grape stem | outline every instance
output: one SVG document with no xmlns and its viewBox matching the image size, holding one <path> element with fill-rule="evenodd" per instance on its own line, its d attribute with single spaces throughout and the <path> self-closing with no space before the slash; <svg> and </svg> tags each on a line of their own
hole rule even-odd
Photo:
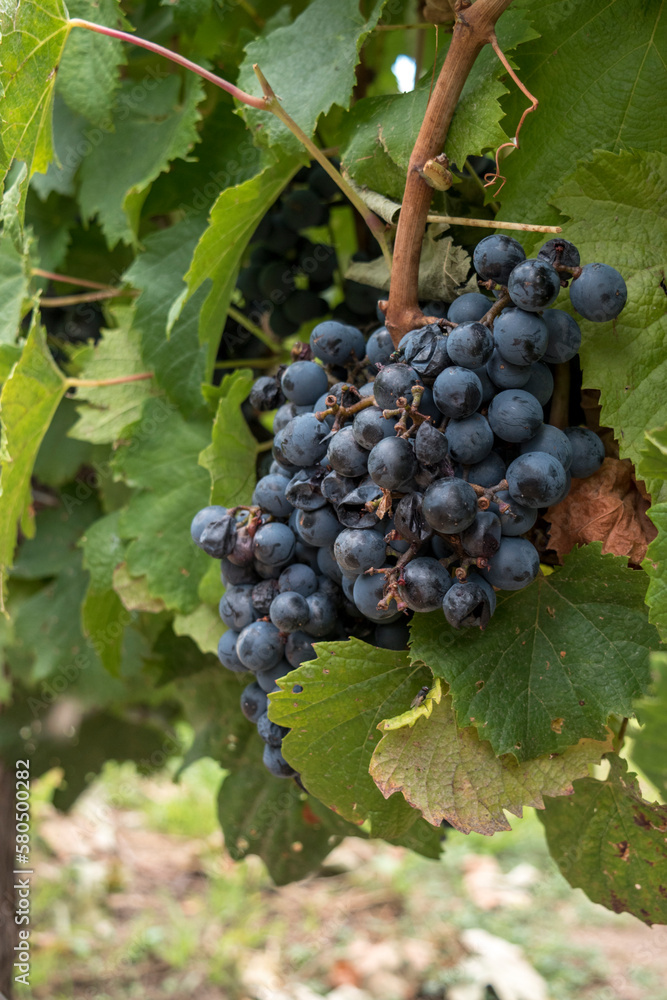
<svg viewBox="0 0 667 1000">
<path fill-rule="evenodd" d="M 482 318 L 479 322 L 486 326 L 492 330 L 494 321 L 503 309 L 510 304 L 511 300 L 508 292 L 505 287 L 496 301 Z"/>
<path fill-rule="evenodd" d="M 245 316 L 245 314 L 233 306 L 229 305 L 227 310 L 228 316 L 249 332 L 258 340 L 272 351 L 274 355 L 282 354 L 282 345 L 266 333 L 257 325 Z"/>
<path fill-rule="evenodd" d="M 497 180 L 501 180 L 501 184 L 493 194 L 495 199 L 506 182 L 506 178 L 500 174 L 499 159 L 500 150 L 507 148 L 519 149 L 519 134 L 527 115 L 535 111 L 539 103 L 537 98 L 529 92 L 514 71 L 499 45 L 495 32 L 493 31 L 490 41 L 496 55 L 516 85 L 532 104 L 523 112 L 517 127 L 514 137 L 508 142 L 502 144 L 497 148 L 495 159 L 496 170 L 494 174 L 485 174 L 485 188 L 494 184 Z"/>
<path fill-rule="evenodd" d="M 262 87 L 264 97 L 256 97 L 244 91 L 194 62 L 163 46 L 123 31 L 78 18 L 70 18 L 69 27 L 79 27 L 127 42 L 155 53 L 195 73 L 212 84 L 224 90 L 243 104 L 272 114 L 280 120 L 304 146 L 312 157 L 321 165 L 359 212 L 378 242 L 391 273 L 392 256 L 386 238 L 386 226 L 374 213 L 370 211 L 352 190 L 326 156 L 312 141 L 282 107 L 276 95 L 255 63 L 253 67 Z"/>
<path fill-rule="evenodd" d="M 456 6 L 456 20 L 448 53 L 433 90 L 409 163 L 402 210 L 399 219 L 394 248 L 394 273 L 385 321 L 395 346 L 406 332 L 424 325 L 424 317 L 418 301 L 418 282 L 421 245 L 433 191 L 420 175 L 425 163 L 442 152 L 456 106 L 466 80 L 478 55 L 495 37 L 494 28 L 499 17 L 510 5 L 513 0 L 479 0 L 471 6 L 468 0 L 459 0 Z"/>
<path fill-rule="evenodd" d="M 129 296 L 133 297 L 139 294 L 136 290 L 131 289 L 127 289 L 105 288 L 107 289 L 84 293 L 50 297 L 42 297 L 39 304 L 44 307 L 64 307 L 89 302 L 101 301 L 107 299 L 125 296 Z"/>
<path fill-rule="evenodd" d="M 98 387 L 116 385 L 150 379 L 154 377 L 152 371 L 132 374 L 106 379 L 91 379 L 69 378 L 65 380 L 66 389 L 84 387 Z"/>
<path fill-rule="evenodd" d="M 544 233 L 561 233 L 563 227 L 533 224 L 508 222 L 489 219 L 477 219 L 428 214 L 426 222 L 444 223 L 454 225 L 482 228 Z"/>
<path fill-rule="evenodd" d="M 86 287 L 93 289 L 106 290 L 112 289 L 112 286 L 86 279 L 65 275 L 35 267 L 30 269 L 33 276 L 43 277 L 58 282 Z"/>
</svg>

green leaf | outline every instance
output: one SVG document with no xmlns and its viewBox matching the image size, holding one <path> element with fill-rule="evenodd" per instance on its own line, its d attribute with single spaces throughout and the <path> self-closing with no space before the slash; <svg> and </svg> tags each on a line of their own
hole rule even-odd
<svg viewBox="0 0 667 1000">
<path fill-rule="evenodd" d="M 66 568 L 80 565 L 81 559 L 77 548 L 82 532 L 93 529 L 100 512 L 97 498 L 92 494 L 85 500 L 71 506 L 63 497 L 59 503 L 54 499 L 55 506 L 41 511 L 36 516 L 36 529 L 34 538 L 23 539 L 18 549 L 11 578 L 34 580 L 56 576 Z"/>
<path fill-rule="evenodd" d="M 345 642 L 322 642 L 316 644 L 317 659 L 302 665 L 277 683 L 281 689 L 270 696 L 270 719 L 292 729 L 283 742 L 283 753 L 291 765 L 301 773 L 304 784 L 310 792 L 345 819 L 358 825 L 369 819 L 371 837 L 398 838 L 418 819 L 418 813 L 397 797 L 386 802 L 368 773 L 371 756 L 380 737 L 376 729 L 378 722 L 405 709 L 423 684 L 430 680 L 430 671 L 420 666 L 410 666 L 406 654 L 372 647 L 355 638 Z M 293 693 L 296 684 L 303 686 L 303 692 Z"/>
<path fill-rule="evenodd" d="M 66 397 L 61 402 L 51 422 L 38 452 L 34 467 L 34 476 L 42 484 L 57 488 L 73 482 L 81 466 L 85 464 L 93 464 L 96 454 L 95 446 L 85 441 L 77 440 L 69 436 L 69 432 L 77 421 L 76 402 Z"/>
<path fill-rule="evenodd" d="M 10 0 L 0 10 L 0 31 L 2 35 L 2 66 L 0 77 L 3 95 L 2 147 L 0 151 L 1 175 L 5 176 L 13 160 L 25 161 L 30 177 L 35 171 L 44 172 L 53 156 L 52 133 L 52 102 L 57 70 L 69 30 L 66 11 L 62 0 L 47 0 L 37 3 L 32 0 Z"/>
<path fill-rule="evenodd" d="M 47 167 L 43 166 L 31 177 L 30 186 L 44 202 L 53 192 L 65 196 L 73 196 L 75 192 L 74 178 L 83 157 L 90 147 L 90 141 L 85 138 L 85 132 L 87 125 L 86 119 L 76 114 L 57 93 L 53 102 L 53 157 Z"/>
<path fill-rule="evenodd" d="M 199 459 L 200 465 L 209 470 L 211 477 L 211 502 L 228 506 L 250 503 L 256 479 L 255 468 L 257 453 L 257 444 L 248 427 L 240 406 L 248 396 L 253 383 L 253 376 L 251 370 L 243 369 L 225 376 L 221 385 L 218 407 L 213 427 L 211 444 L 203 451 Z"/>
<path fill-rule="evenodd" d="M 590 323 L 577 317 L 583 330 L 581 353 L 584 385 L 601 389 L 601 424 L 613 427 L 621 455 L 637 463 L 647 429 L 667 423 L 667 400 L 663 391 L 667 370 L 664 342 L 667 335 L 664 282 L 667 221 L 657 207 L 663 202 L 667 178 L 667 155 L 625 150 L 618 154 L 598 151 L 591 161 L 580 165 L 555 193 L 552 199 L 561 211 L 576 220 L 564 228 L 564 235 L 578 246 L 583 262 L 603 261 L 619 269 L 628 286 L 628 304 L 613 324 Z M 615 350 L 608 348 L 612 336 Z"/>
<path fill-rule="evenodd" d="M 283 107 L 309 137 L 313 135 L 320 115 L 329 111 L 334 104 L 348 109 L 356 81 L 355 70 L 361 45 L 378 21 L 386 0 L 373 0 L 367 19 L 361 15 L 357 0 L 338 0 L 334 5 L 327 0 L 313 0 L 291 25 L 277 28 L 246 46 L 246 57 L 240 68 L 237 86 L 253 95 L 262 96 L 261 87 L 253 69 L 253 64 L 257 64 L 279 98 Z M 241 112 L 261 145 L 278 146 L 297 154 L 302 148 L 297 138 L 274 116 L 245 106 Z"/>
<path fill-rule="evenodd" d="M 78 407 L 79 419 L 69 433 L 71 437 L 98 444 L 115 442 L 127 426 L 134 423 L 139 417 L 144 403 L 154 391 L 151 387 L 151 380 L 141 380 L 114 385 L 83 387 L 77 389 L 77 400 L 89 404 Z M 118 322 L 117 328 L 104 329 L 102 338 L 97 345 L 83 348 L 76 355 L 76 361 L 81 367 L 79 378 L 86 379 L 103 380 L 137 374 L 146 370 L 140 351 L 139 334 L 133 326 L 133 307 L 116 307 L 114 314 Z M 161 402 L 163 409 L 167 410 L 168 404 Z"/>
<path fill-rule="evenodd" d="M 189 269 L 185 277 L 191 297 L 204 282 L 212 283 L 200 313 L 199 336 L 201 342 L 207 344 L 207 372 L 212 372 L 223 326 L 222 318 L 227 314 L 241 261 L 247 245 L 259 222 L 299 168 L 302 159 L 298 157 L 285 156 L 267 165 L 261 173 L 249 180 L 221 192 L 211 211 L 208 227 L 199 240 Z"/>
<path fill-rule="evenodd" d="M 124 561 L 125 554 L 119 526 L 121 511 L 116 511 L 94 521 L 86 530 L 79 543 L 83 551 L 83 566 L 89 572 L 91 588 L 102 592 L 112 587 L 114 570 Z"/>
<path fill-rule="evenodd" d="M 86 592 L 81 609 L 82 630 L 85 636 L 94 643 L 96 651 L 105 670 L 115 677 L 120 676 L 123 657 L 123 643 L 125 628 L 132 620 L 132 616 L 125 608 L 117 593 L 113 589 L 97 590 L 91 587 Z"/>
<path fill-rule="evenodd" d="M 589 898 L 618 913 L 627 911 L 648 924 L 667 922 L 667 853 L 665 847 L 665 830 L 667 826 L 667 806 L 650 803 L 643 799 L 633 773 L 627 773 L 627 763 L 614 755 L 610 759 L 610 773 L 605 781 L 586 778 L 576 782 L 574 795 L 569 798 L 547 801 L 545 812 L 538 815 L 545 828 L 549 850 L 570 886 L 582 888 Z"/>
<path fill-rule="evenodd" d="M 449 301 L 466 292 L 475 291 L 477 287 L 476 281 L 472 279 L 468 281 L 471 265 L 470 257 L 464 249 L 454 244 L 451 236 L 443 235 L 448 227 L 440 224 L 429 224 L 423 241 L 419 267 L 418 293 L 420 298 L 426 300 L 432 299 Z M 346 278 L 383 289 L 389 289 L 389 273 L 383 257 L 369 262 L 355 262 L 347 269 Z"/>
<path fill-rule="evenodd" d="M 632 700 L 646 691 L 650 680 L 649 649 L 659 641 L 655 629 L 647 622 L 644 595 L 646 583 L 642 573 L 628 569 L 626 559 L 601 554 L 600 542 L 570 552 L 563 566 L 520 591 L 499 593 L 497 611 L 487 631 L 447 629 L 440 612 L 416 616 L 412 624 L 411 656 L 414 662 L 424 662 L 449 685 L 459 726 L 474 725 L 482 730 L 496 754 L 513 753 L 520 762 L 567 749 L 583 738 L 603 739 L 609 714 L 633 715 Z"/>
<path fill-rule="evenodd" d="M 70 34 L 58 68 L 57 90 L 73 110 L 86 118 L 95 125 L 108 128 L 115 95 L 120 85 L 120 67 L 127 63 L 121 41 L 95 32 L 75 27 Z M 109 27 L 127 30 L 130 26 L 119 7 L 117 0 L 68 0 L 68 10 L 71 18 L 79 18 Z"/>
<path fill-rule="evenodd" d="M 1 211 L 3 227 L 0 236 L 0 344 L 13 346 L 20 331 L 20 322 L 31 306 L 29 299 L 30 265 L 28 254 L 29 241 L 24 238 L 21 230 L 18 213 L 19 202 L 25 198 L 27 169 L 22 164 L 12 184 L 3 195 Z"/>
<path fill-rule="evenodd" d="M 165 605 L 160 597 L 153 596 L 146 576 L 131 576 L 126 563 L 122 563 L 113 572 L 113 588 L 124 608 L 130 612 L 138 611 L 159 614 L 165 610 Z"/>
<path fill-rule="evenodd" d="M 175 615 L 173 622 L 173 628 L 176 636 L 189 636 L 203 653 L 217 654 L 218 645 L 221 635 L 224 630 L 217 610 L 206 604 L 203 604 L 187 615 Z"/>
<path fill-rule="evenodd" d="M 648 547 L 646 558 L 642 565 L 650 580 L 646 598 L 650 611 L 649 619 L 658 628 L 663 639 L 667 637 L 667 503 L 663 497 L 665 483 L 667 479 L 667 428 L 646 433 L 646 446 L 642 452 L 637 474 L 645 480 L 654 497 L 652 505 L 648 513 L 659 534 Z"/>
<path fill-rule="evenodd" d="M 208 557 L 192 543 L 189 529 L 193 514 L 208 503 L 209 477 L 197 463 L 199 454 L 210 437 L 209 421 L 186 421 L 177 410 L 168 408 L 163 400 L 151 399 L 145 404 L 141 418 L 128 432 L 128 443 L 117 451 L 114 468 L 136 490 L 120 520 L 120 536 L 131 541 L 126 551 L 127 569 L 132 577 L 146 577 L 150 594 L 164 602 L 167 608 L 187 614 L 199 605 L 198 584 L 209 564 Z"/>
<path fill-rule="evenodd" d="M 637 765 L 658 791 L 663 799 L 667 799 L 667 744 L 664 721 L 667 713 L 667 653 L 655 652 L 651 659 L 655 680 L 653 696 L 643 700 L 637 704 L 637 710 L 642 726 L 641 732 L 633 735 L 631 754 L 633 763 Z"/>
<path fill-rule="evenodd" d="M 143 242 L 144 252 L 138 255 L 123 278 L 142 291 L 136 302 L 134 324 L 140 334 L 142 357 L 147 368 L 154 371 L 156 380 L 175 404 L 189 414 L 204 404 L 200 386 L 204 378 L 206 350 L 198 341 L 198 315 L 203 296 L 203 289 L 189 301 L 174 324 L 170 326 L 170 311 L 187 287 L 182 278 L 190 264 L 195 247 L 205 227 L 205 221 L 200 216 L 190 216 L 169 228 L 150 235 Z"/>
<path fill-rule="evenodd" d="M 502 172 L 508 179 L 502 191 L 502 218 L 518 221 L 562 224 L 557 212 L 544 211 L 551 196 L 571 170 L 574 161 L 585 158 L 595 150 L 606 149 L 616 153 L 627 148 L 647 150 L 665 149 L 664 129 L 655 111 L 656 95 L 667 87 L 664 53 L 667 42 L 667 20 L 662 2 L 638 4 L 633 0 L 590 0 L 585 4 L 564 4 L 557 0 L 545 0 L 537 5 L 531 0 L 520 0 L 518 7 L 528 7 L 541 37 L 522 46 L 517 52 L 518 74 L 523 83 L 541 101 L 538 110 L 527 118 L 520 136 L 521 148 L 503 161 Z M 513 130 L 528 103 L 524 95 L 511 84 L 511 96 L 502 102 Z M 524 241 L 528 247 L 541 245 L 543 237 Z M 611 204 L 607 215 L 614 217 Z M 566 229 L 562 236 L 571 239 Z"/>
<path fill-rule="evenodd" d="M 146 76 L 142 82 L 126 81 L 118 95 L 111 128 L 103 133 L 99 141 L 86 156 L 81 167 L 81 186 L 79 200 L 83 214 L 88 220 L 97 215 L 111 249 L 121 240 L 131 244 L 137 243 L 137 230 L 141 209 L 152 181 L 177 157 L 186 157 L 198 139 L 196 124 L 200 117 L 197 107 L 203 96 L 203 85 L 200 77 L 190 74 L 182 81 L 180 76 L 172 74 L 157 80 L 155 74 Z"/>
<path fill-rule="evenodd" d="M 410 805 L 420 810 L 429 823 L 439 826 L 444 820 L 463 833 L 475 832 L 488 835 L 511 828 L 504 814 L 504 809 L 521 818 L 525 806 L 544 808 L 543 795 L 555 796 L 571 794 L 573 779 L 588 776 L 588 764 L 599 763 L 602 754 L 612 749 L 611 742 L 583 741 L 559 754 L 553 754 L 519 763 L 512 754 L 496 756 L 489 742 L 480 738 L 475 726 L 458 729 L 450 696 L 446 694 L 434 707 L 430 718 L 419 718 L 413 727 L 404 727 L 386 733 L 375 749 L 369 772 L 386 798 L 400 791 Z"/>
<path fill-rule="evenodd" d="M 0 420 L 2 424 L 2 436 L 0 444 L 0 608 L 4 609 L 6 594 L 5 583 L 8 570 L 12 565 L 17 538 L 17 528 L 20 521 L 25 535 L 34 535 L 34 524 L 28 509 L 31 501 L 30 482 L 34 463 L 41 443 L 66 388 L 66 382 L 53 361 L 47 347 L 43 329 L 34 320 L 21 358 L 4 384 L 0 398 Z"/>
</svg>

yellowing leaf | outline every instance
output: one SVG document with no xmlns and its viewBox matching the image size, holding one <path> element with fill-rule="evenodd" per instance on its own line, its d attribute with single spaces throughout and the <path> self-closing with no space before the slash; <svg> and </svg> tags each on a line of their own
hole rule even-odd
<svg viewBox="0 0 667 1000">
<path fill-rule="evenodd" d="M 521 817 L 524 806 L 544 808 L 543 795 L 566 795 L 572 792 L 572 781 L 588 774 L 588 764 L 599 762 L 602 754 L 612 749 L 611 738 L 606 742 L 584 740 L 560 753 L 518 763 L 512 753 L 496 757 L 490 744 L 479 737 L 476 727 L 458 729 L 450 697 L 446 695 L 433 709 L 430 719 L 421 717 L 413 727 L 404 727 L 387 733 L 376 747 L 370 765 L 370 773 L 386 799 L 399 790 L 410 805 L 421 810 L 425 819 L 434 826 L 445 820 L 463 833 L 476 832 L 489 835 L 510 828 L 503 810 Z"/>
</svg>

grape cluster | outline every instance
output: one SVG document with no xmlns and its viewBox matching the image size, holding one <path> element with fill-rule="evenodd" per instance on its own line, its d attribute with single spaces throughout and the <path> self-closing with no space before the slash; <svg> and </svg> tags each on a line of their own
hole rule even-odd
<svg viewBox="0 0 667 1000">
<path fill-rule="evenodd" d="M 428 324 L 405 334 L 396 350 L 384 325 L 365 338 L 358 328 L 332 319 L 314 326 L 309 345 L 297 345 L 293 363 L 255 381 L 248 401 L 257 411 L 275 411 L 272 465 L 257 484 L 250 507 L 207 507 L 193 518 L 192 538 L 206 553 L 220 560 L 225 591 L 219 611 L 227 630 L 219 642 L 219 659 L 228 670 L 255 675 L 242 694 L 241 706 L 266 743 L 263 760 L 271 773 L 284 777 L 295 774 L 279 750 L 286 730 L 267 720 L 267 693 L 275 689 L 277 679 L 312 656 L 313 642 L 357 635 L 386 648 L 405 648 L 410 615 L 441 610 L 453 628 L 486 627 L 496 608 L 496 590 L 518 590 L 530 584 L 539 573 L 540 555 L 529 535 L 541 509 L 557 504 L 569 491 L 571 477 L 587 477 L 598 469 L 605 455 L 601 440 L 584 427 L 556 428 L 543 420 L 555 384 L 549 365 L 569 361 L 578 351 L 582 331 L 568 313 L 552 307 L 561 287 L 569 283 L 574 308 L 589 319 L 612 319 L 623 308 L 626 293 L 622 276 L 603 263 L 580 266 L 578 250 L 565 240 L 551 240 L 529 261 L 519 243 L 506 236 L 489 236 L 478 244 L 473 257 L 480 284 L 496 298 L 478 292 L 461 295 L 448 308 L 430 302 Z"/>
</svg>

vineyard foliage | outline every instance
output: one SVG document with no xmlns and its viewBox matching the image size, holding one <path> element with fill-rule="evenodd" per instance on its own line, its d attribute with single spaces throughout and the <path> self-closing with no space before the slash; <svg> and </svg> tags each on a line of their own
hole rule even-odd
<svg viewBox="0 0 667 1000">
<path fill-rule="evenodd" d="M 408 161 L 452 32 L 404 29 L 419 18 L 416 0 L 206 0 L 165 3 L 105 0 L 9 0 L 0 11 L 2 82 L 0 285 L 0 575 L 4 672 L 0 679 L 0 748 L 7 763 L 30 754 L 34 773 L 62 767 L 57 807 L 68 808 L 105 761 L 133 759 L 147 775 L 179 753 L 186 766 L 207 755 L 222 766 L 218 815 L 232 857 L 258 853 L 278 884 L 307 875 L 343 836 L 379 837 L 437 859 L 444 826 L 490 834 L 509 827 L 504 813 L 537 806 L 551 852 L 570 883 L 616 911 L 627 910 L 648 923 L 666 921 L 665 811 L 647 789 L 666 796 L 665 690 L 667 661 L 659 646 L 667 633 L 667 286 L 665 279 L 667 143 L 655 96 L 666 88 L 667 14 L 663 0 L 515 0 L 496 25 L 500 46 L 540 107 L 526 118 L 518 147 L 501 164 L 506 181 L 499 192 L 462 169 L 432 203 L 439 214 L 559 226 L 586 262 L 605 261 L 624 274 L 628 305 L 613 323 L 582 323 L 581 380 L 594 428 L 606 428 L 607 455 L 631 463 L 650 500 L 651 542 L 641 567 L 627 561 L 630 548 L 603 553 L 605 537 L 565 554 L 526 590 L 499 594 L 497 614 L 488 630 L 446 631 L 441 613 L 415 616 L 409 652 L 381 649 L 356 640 L 319 643 L 316 657 L 284 677 L 270 700 L 270 719 L 290 728 L 283 751 L 309 791 L 271 776 L 261 765 L 262 742 L 237 709 L 243 681 L 218 663 L 220 570 L 190 540 L 190 520 L 205 504 L 245 504 L 270 458 L 271 430 L 245 404 L 255 375 L 288 358 L 290 341 L 277 342 L 258 316 L 245 316 L 237 279 L 258 223 L 311 158 L 285 124 L 156 53 L 69 23 L 73 17 L 127 31 L 175 51 L 256 96 L 263 93 L 252 66 L 258 64 L 287 112 L 319 147 L 336 150 L 346 177 L 392 215 L 403 197 Z M 466 81 L 444 146 L 450 162 L 460 166 L 512 139 L 527 101 L 488 45 Z M 453 296 L 469 289 L 473 245 L 492 230 L 450 225 L 428 230 L 421 292 Z M 335 246 L 341 267 L 332 306 L 341 300 L 345 272 L 382 287 L 383 261 L 351 260 L 371 245 L 360 218 L 344 200 L 308 238 Z M 440 697 L 411 725 L 383 732 L 380 723 L 404 713 L 417 691 L 441 680 Z M 401 54 L 419 58 L 416 87 L 401 94 L 391 67 Z M 192 746 L 181 746 L 174 727 L 185 718 L 195 730 Z M 546 237 L 516 232 L 531 257 Z M 67 704 L 65 732 L 53 706 Z M 313 320 L 291 339 L 307 341 Z"/>
</svg>

